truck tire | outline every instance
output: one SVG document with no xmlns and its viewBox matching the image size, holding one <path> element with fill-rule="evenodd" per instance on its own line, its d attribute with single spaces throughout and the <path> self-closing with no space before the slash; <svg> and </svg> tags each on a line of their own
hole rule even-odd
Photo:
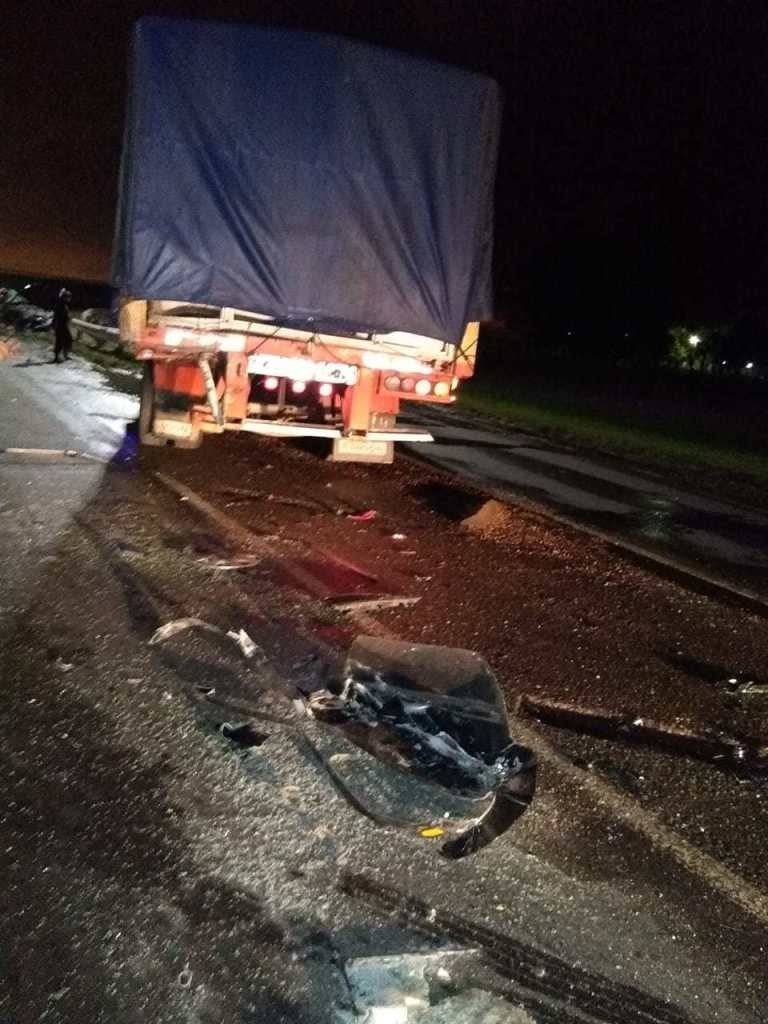
<svg viewBox="0 0 768 1024">
<path fill-rule="evenodd" d="M 189 438 L 175 438 L 155 433 L 152 429 L 154 423 L 157 406 L 157 395 L 154 380 L 154 365 L 152 361 L 145 361 L 144 366 L 140 399 L 140 405 L 138 425 L 138 433 L 140 443 L 147 446 L 166 447 L 174 447 L 182 449 L 194 449 L 199 448 L 202 442 L 202 432 L 198 427 Z"/>
<path fill-rule="evenodd" d="M 166 440 L 151 432 L 154 420 L 155 404 L 155 392 L 153 364 L 150 360 L 143 363 L 143 373 L 140 400 L 138 427 L 139 440 L 141 444 L 151 446 L 164 446 Z"/>
</svg>

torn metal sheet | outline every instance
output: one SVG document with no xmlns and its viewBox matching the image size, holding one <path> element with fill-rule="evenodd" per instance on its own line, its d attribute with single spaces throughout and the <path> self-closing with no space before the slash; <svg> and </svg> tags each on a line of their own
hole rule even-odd
<svg viewBox="0 0 768 1024">
<path fill-rule="evenodd" d="M 528 808 L 535 789 L 535 760 L 531 751 L 512 741 L 502 693 L 486 662 L 473 652 L 431 645 L 417 645 L 362 636 L 352 645 L 342 678 L 333 688 L 310 693 L 306 707 L 317 720 L 335 727 L 344 737 L 388 766 L 469 802 L 459 818 L 444 813 L 441 801 L 434 799 L 435 814 L 417 830 L 424 838 L 443 838 L 442 853 L 451 858 L 461 857 L 482 848 L 507 829 Z M 366 804 L 366 792 L 353 792 L 339 767 L 326 758 L 324 764 L 338 787 L 355 805 Z"/>
<path fill-rule="evenodd" d="M 660 723 L 636 714 L 619 715 L 579 708 L 561 702 L 543 702 L 524 696 L 520 702 L 520 710 L 545 724 L 601 738 L 626 741 L 708 762 L 723 770 L 733 772 L 741 782 L 768 783 L 768 745 L 753 738 L 738 738 L 713 732 L 702 734 Z"/>
</svg>

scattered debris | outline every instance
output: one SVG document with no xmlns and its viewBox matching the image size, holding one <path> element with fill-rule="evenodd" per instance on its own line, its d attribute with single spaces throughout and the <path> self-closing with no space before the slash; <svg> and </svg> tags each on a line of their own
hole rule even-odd
<svg viewBox="0 0 768 1024">
<path fill-rule="evenodd" d="M 661 723 L 636 715 L 617 715 L 579 708 L 561 702 L 545 702 L 522 696 L 519 710 L 548 725 L 602 738 L 632 742 L 711 763 L 724 770 L 734 772 L 742 782 L 768 783 L 768 745 L 753 738 L 740 739 L 723 734 L 713 733 L 697 734 L 683 728 Z"/>
<path fill-rule="evenodd" d="M 232 741 L 239 746 L 246 749 L 262 745 L 268 737 L 268 734 L 257 732 L 250 723 L 243 723 L 239 725 L 233 725 L 229 723 L 223 723 L 220 727 L 220 731 L 224 737 Z"/>
<path fill-rule="evenodd" d="M 54 456 L 71 458 L 80 456 L 81 453 L 73 449 L 57 449 L 35 448 L 13 447 L 7 447 L 1 450 L 7 454 L 42 456 Z"/>
<path fill-rule="evenodd" d="M 209 632 L 221 635 L 223 631 L 217 627 L 210 624 L 196 617 L 186 617 L 172 621 L 158 628 L 153 634 L 149 641 L 149 645 L 156 645 L 178 634 L 191 628 L 199 628 Z"/>
<path fill-rule="evenodd" d="M 739 681 L 737 678 L 730 678 L 727 682 L 727 687 L 726 691 L 729 696 L 738 698 L 743 697 L 764 696 L 768 696 L 768 683 L 754 680 Z"/>
<path fill-rule="evenodd" d="M 238 571 L 243 569 L 252 568 L 262 563 L 263 559 L 261 556 L 249 555 L 239 555 L 227 561 L 216 557 L 208 556 L 198 557 L 197 562 L 204 564 L 215 571 Z"/>
<path fill-rule="evenodd" d="M 584 770 L 596 773 L 606 778 L 632 795 L 637 796 L 642 793 L 645 780 L 645 776 L 628 768 L 618 765 L 607 759 L 595 759 L 573 758 L 573 763 Z"/>
<path fill-rule="evenodd" d="M 534 1019 L 523 1007 L 513 1005 L 506 1000 L 492 993 L 478 989 L 470 989 L 456 995 L 450 996 L 417 1017 L 419 1024 L 465 1024 L 470 1021 L 482 1022 L 482 1024 L 536 1024 Z"/>
<path fill-rule="evenodd" d="M 185 617 L 165 624 L 156 630 L 148 642 L 151 645 L 156 645 L 182 632 L 192 628 L 198 628 L 217 635 L 226 636 L 237 644 L 244 657 L 251 659 L 260 649 L 244 629 L 225 631 L 216 626 L 195 617 Z"/>
<path fill-rule="evenodd" d="M 442 985 L 438 975 L 441 971 L 451 977 L 445 965 L 473 955 L 476 951 L 468 949 L 362 957 L 346 960 L 342 966 L 353 1005 L 353 1015 L 346 1011 L 337 1011 L 337 1022 L 365 1020 L 371 1024 L 409 1024 L 413 1021 L 429 1020 L 428 1012 L 435 997 L 435 981 Z M 471 1021 L 479 1019 L 470 1015 L 462 1019 Z"/>
<path fill-rule="evenodd" d="M 503 696 L 485 661 L 475 652 L 359 636 L 351 648 L 342 679 L 330 689 L 313 691 L 307 698 L 306 707 L 315 719 L 337 728 L 347 740 L 386 765 L 470 801 L 460 819 L 435 813 L 413 833 L 437 838 L 438 824 L 446 839 L 440 852 L 453 860 L 482 848 L 511 826 L 529 806 L 535 789 L 535 760 L 531 752 L 511 740 Z M 319 758 L 341 793 L 359 810 L 378 821 L 377 815 L 360 806 L 367 801 L 364 793 L 357 796 L 332 764 L 319 754 Z M 440 802 L 439 790 L 434 790 L 433 808 Z M 386 824 L 402 825 L 391 817 Z"/>
<path fill-rule="evenodd" d="M 55 667 L 60 671 L 65 674 L 69 672 L 74 668 L 74 663 L 65 661 L 61 656 L 58 656 L 54 663 Z"/>
<path fill-rule="evenodd" d="M 228 631 L 226 635 L 237 643 L 245 658 L 251 659 L 260 650 L 257 644 L 251 638 L 245 630 L 241 628 L 237 631 L 233 630 Z"/>
<path fill-rule="evenodd" d="M 415 605 L 421 600 L 421 596 L 389 595 L 374 596 L 364 595 L 352 595 L 329 598 L 327 603 L 340 612 L 364 612 L 411 606 Z"/>
<path fill-rule="evenodd" d="M 218 491 L 219 494 L 241 501 L 255 500 L 260 501 L 267 501 L 286 506 L 306 509 L 313 512 L 322 512 L 326 510 L 322 504 L 313 500 L 294 497 L 277 495 L 272 493 L 256 490 L 233 487 L 228 487 Z"/>
<path fill-rule="evenodd" d="M 178 977 L 178 983 L 182 988 L 187 989 L 191 987 L 193 978 L 193 975 L 188 964 L 180 973 Z"/>
<path fill-rule="evenodd" d="M 373 509 L 369 509 L 360 513 L 348 513 L 346 517 L 352 521 L 361 522 L 368 522 L 374 520 L 377 516 L 377 510 Z"/>
</svg>

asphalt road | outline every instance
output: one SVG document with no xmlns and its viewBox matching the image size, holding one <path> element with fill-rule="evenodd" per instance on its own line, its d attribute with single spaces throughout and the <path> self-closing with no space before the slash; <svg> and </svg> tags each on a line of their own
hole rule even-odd
<svg viewBox="0 0 768 1024">
<path fill-rule="evenodd" d="M 519 578 L 535 609 L 510 596 L 488 574 L 486 558 L 500 556 L 506 542 L 468 535 L 447 546 L 457 527 L 424 508 L 423 498 L 446 486 L 410 463 L 392 468 L 332 467 L 299 448 L 246 438 L 213 439 L 198 452 L 137 454 L 127 426 L 136 402 L 81 360 L 46 366 L 37 340 L 0 370 L 1 746 L 4 800 L 0 814 L 0 1018 L 12 1022 L 306 1022 L 363 1020 L 363 1000 L 353 981 L 362 968 L 387 977 L 398 1020 L 548 1022 L 557 1021 L 758 1023 L 765 1020 L 768 901 L 760 869 L 765 828 L 760 793 L 700 765 L 671 768 L 691 789 L 670 811 L 660 790 L 636 800 L 552 745 L 561 739 L 516 723 L 536 744 L 542 761 L 539 793 L 522 823 L 475 857 L 450 863 L 416 834 L 378 827 L 344 801 L 308 751 L 288 697 L 293 684 L 320 685 L 353 628 L 329 612 L 320 590 L 300 591 L 296 566 L 333 589 L 320 550 L 390 571 L 423 593 L 418 612 L 383 615 L 381 628 L 407 637 L 477 645 L 511 687 L 502 649 L 528 649 L 539 686 L 598 665 L 599 652 L 616 661 L 615 648 L 588 622 L 566 635 L 562 614 L 582 614 L 581 605 L 558 609 L 547 588 L 584 590 L 590 608 L 607 580 L 623 640 L 632 631 L 622 602 L 676 611 L 676 622 L 652 624 L 659 638 L 717 646 L 717 636 L 749 632 L 753 664 L 766 654 L 754 619 L 625 570 L 586 542 L 513 518 Z M 207 519 L 157 481 L 156 471 L 173 474 L 252 534 L 256 567 L 238 572 L 216 571 L 211 562 L 243 553 L 243 536 Z M 147 643 L 157 626 L 189 614 L 225 629 L 246 629 L 265 654 L 251 662 L 215 634 L 191 630 L 155 647 Z M 243 706 L 260 710 L 261 744 L 245 751 L 223 737 L 217 726 L 249 718 Z M 479 620 L 458 604 L 456 586 L 473 593 L 473 563 L 484 567 L 490 599 Z M 500 620 L 535 614 L 543 630 L 505 639 Z M 332 513 L 376 500 L 380 513 L 373 528 Z M 422 1008 L 421 970 L 436 953 L 444 971 Z M 380 958 L 420 955 L 417 980 Z M 268 479 L 271 498 L 251 506 L 233 489 L 263 488 Z M 742 847 L 717 811 L 746 819 Z M 708 797 L 711 835 L 699 824 L 696 790 Z M 637 658 L 650 660 L 645 635 L 636 635 Z M 610 702 L 612 689 L 595 682 L 594 697 Z M 321 494 L 323 507 L 310 512 L 300 502 Z M 303 726 L 319 745 L 324 737 L 312 723 Z M 407 542 L 391 539 L 398 524 Z M 202 699 L 213 688 L 219 705 Z"/>
<path fill-rule="evenodd" d="M 521 495 L 576 523 L 591 527 L 637 547 L 757 592 L 768 600 L 768 514 L 721 499 L 690 492 L 676 483 L 673 474 L 651 473 L 619 459 L 553 443 L 524 432 L 481 424 L 451 410 L 423 406 L 407 408 L 406 418 L 430 429 L 437 443 L 419 446 L 419 454 L 435 465 L 515 498 Z"/>
</svg>

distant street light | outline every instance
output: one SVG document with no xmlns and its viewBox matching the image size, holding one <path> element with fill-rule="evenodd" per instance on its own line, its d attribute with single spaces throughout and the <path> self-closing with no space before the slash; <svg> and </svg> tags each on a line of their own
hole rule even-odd
<svg viewBox="0 0 768 1024">
<path fill-rule="evenodd" d="M 690 345 L 695 348 L 701 343 L 701 338 L 696 334 L 691 334 L 688 340 Z"/>
<path fill-rule="evenodd" d="M 754 363 L 750 361 L 746 363 L 745 368 L 745 369 L 749 370 L 753 369 L 754 365 Z"/>
</svg>

